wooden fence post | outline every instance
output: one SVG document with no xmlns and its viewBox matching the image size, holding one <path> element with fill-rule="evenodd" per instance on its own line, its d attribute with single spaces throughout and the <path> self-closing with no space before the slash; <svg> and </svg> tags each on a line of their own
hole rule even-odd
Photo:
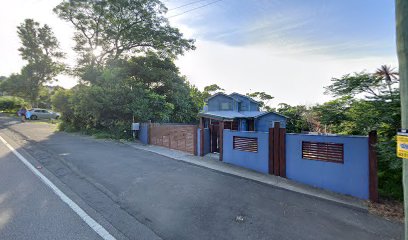
<svg viewBox="0 0 408 240">
<path fill-rule="evenodd" d="M 279 136 L 280 126 L 280 122 L 274 122 L 274 132 L 273 139 L 274 137 L 273 155 L 273 163 L 274 175 L 279 176 L 280 171 L 279 150 Z"/>
<path fill-rule="evenodd" d="M 269 160 L 268 165 L 269 171 L 268 169 L 269 174 L 273 174 L 273 163 L 274 141 L 274 130 L 273 128 L 269 128 L 269 135 L 268 139 L 269 143 Z"/>
<path fill-rule="evenodd" d="M 378 188 L 378 178 L 377 173 L 378 169 L 377 156 L 376 148 L 377 140 L 377 132 L 372 130 L 369 134 L 368 142 L 369 148 L 369 197 L 370 201 L 374 202 L 378 202 L 379 201 Z"/>
<path fill-rule="evenodd" d="M 223 161 L 223 139 L 224 125 L 224 121 L 220 121 L 219 124 L 219 160 L 222 161 Z"/>
<path fill-rule="evenodd" d="M 204 118 L 201 117 L 200 120 L 200 156 L 204 156 L 204 143 L 205 139 L 204 132 Z"/>
<path fill-rule="evenodd" d="M 286 148 L 285 144 L 286 130 L 285 128 L 280 128 L 279 131 L 279 161 L 280 169 L 279 176 L 287 178 L 286 177 L 286 153 L 285 155 Z"/>
<path fill-rule="evenodd" d="M 148 144 L 151 144 L 151 132 L 152 124 L 151 120 L 148 120 L 148 142 L 147 140 Z"/>
<path fill-rule="evenodd" d="M 197 156 L 198 156 L 198 150 L 197 143 L 197 139 L 198 135 L 197 137 L 198 128 L 199 127 L 195 126 L 193 128 L 194 134 L 193 132 L 193 136 L 194 140 L 193 138 L 194 150 L 194 155 Z"/>
</svg>

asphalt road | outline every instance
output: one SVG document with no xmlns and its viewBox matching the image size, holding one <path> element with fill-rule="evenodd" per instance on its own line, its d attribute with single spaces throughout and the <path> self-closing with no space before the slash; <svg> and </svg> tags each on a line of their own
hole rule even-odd
<svg viewBox="0 0 408 240">
<path fill-rule="evenodd" d="M 402 224 L 388 221 L 365 212 L 315 198 L 296 193 L 178 161 L 146 151 L 138 150 L 121 143 L 94 139 L 85 136 L 56 132 L 51 125 L 31 122 L 6 124 L 11 119 L 2 117 L 0 121 L 6 128 L 0 131 L 0 135 L 6 135 L 34 158 L 80 199 L 83 203 L 108 222 L 118 233 L 129 239 L 298 239 L 402 239 L 403 229 Z"/>
<path fill-rule="evenodd" d="M 30 239 L 34 240 L 57 239 L 100 239 L 100 237 L 86 224 L 42 182 L 16 157 L 10 151 L 2 142 L 0 145 L 0 239 L 4 240 L 13 239 Z"/>
</svg>

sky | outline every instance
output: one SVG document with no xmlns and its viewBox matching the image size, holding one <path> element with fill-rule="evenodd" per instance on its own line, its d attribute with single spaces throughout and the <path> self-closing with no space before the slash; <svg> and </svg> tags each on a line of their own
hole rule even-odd
<svg viewBox="0 0 408 240">
<path fill-rule="evenodd" d="M 175 61 L 177 65 L 190 82 L 202 90 L 206 85 L 217 84 L 229 92 L 247 93 L 257 91 L 264 91 L 276 98 L 270 103 L 274 106 L 280 103 L 311 105 L 333 99 L 324 93 L 324 87 L 330 84 L 332 78 L 355 72 L 366 71 L 373 72 L 383 64 L 397 66 L 395 31 L 394 1 L 386 0 L 211 0 L 163 0 L 169 10 L 167 16 L 172 26 L 178 27 L 186 37 L 195 39 L 197 49 L 186 53 Z M 75 64 L 75 53 L 71 50 L 74 44 L 72 40 L 73 30 L 69 24 L 57 18 L 52 10 L 61 0 L 15 0 L 1 3 L 0 12 L 0 27 L 1 31 L 0 46 L 0 75 L 7 75 L 20 70 L 24 63 L 19 55 L 17 50 L 20 45 L 16 32 L 16 26 L 26 18 L 33 18 L 38 22 L 50 24 L 61 44 L 62 49 L 67 53 L 67 63 Z M 71 87 L 76 84 L 76 80 L 66 76 L 61 76 L 58 84 L 67 87 Z"/>
</svg>

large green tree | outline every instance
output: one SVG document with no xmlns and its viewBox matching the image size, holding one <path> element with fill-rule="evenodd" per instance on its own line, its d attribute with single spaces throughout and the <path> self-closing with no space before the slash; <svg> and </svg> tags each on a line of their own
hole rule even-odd
<svg viewBox="0 0 408 240">
<path fill-rule="evenodd" d="M 292 133 L 300 133 L 303 131 L 310 131 L 309 125 L 306 118 L 307 112 L 310 111 L 306 106 L 302 105 L 292 106 L 288 104 L 284 103 L 279 103 L 281 104 L 278 104 L 277 112 L 287 117 L 287 121 L 286 126 L 287 132 Z"/>
<path fill-rule="evenodd" d="M 71 23 L 75 29 L 74 39 L 76 43 L 74 50 L 79 54 L 79 60 L 76 73 L 80 75 L 87 81 L 92 81 L 96 78 L 94 72 L 99 70 L 110 60 L 116 60 L 124 56 L 137 55 L 151 51 L 157 52 L 160 56 L 173 57 L 183 53 L 187 50 L 194 49 L 194 40 L 184 38 L 182 33 L 177 28 L 171 27 L 164 15 L 167 11 L 165 5 L 158 0 L 71 0 L 69 1 L 64 1 L 54 8 L 54 12 L 62 19 Z"/>
<path fill-rule="evenodd" d="M 272 111 L 275 109 L 273 109 L 269 106 L 269 102 L 273 99 L 275 98 L 269 94 L 268 94 L 265 92 L 254 92 L 252 93 L 247 93 L 246 95 L 257 100 L 260 104 L 261 109 L 267 111 Z"/>
<path fill-rule="evenodd" d="M 355 73 L 351 74 L 347 74 L 339 78 L 332 78 L 332 84 L 325 88 L 327 94 L 331 94 L 338 97 L 345 96 L 360 96 L 365 97 L 369 99 L 382 99 L 386 98 L 391 100 L 395 100 L 395 94 L 397 91 L 397 85 L 399 81 L 397 74 L 393 72 L 393 76 L 392 80 L 389 80 L 387 74 L 383 72 L 384 69 L 379 69 L 376 73 L 360 72 Z"/>
<path fill-rule="evenodd" d="M 46 24 L 42 26 L 37 22 L 32 19 L 27 19 L 17 27 L 18 31 L 17 32 L 21 42 L 22 46 L 18 49 L 23 59 L 27 61 L 27 63 L 22 69 L 20 74 L 11 75 L 7 84 L 10 90 L 14 88 L 14 92 L 18 92 L 30 101 L 33 105 L 37 105 L 38 98 L 41 86 L 46 83 L 54 81 L 56 76 L 64 70 L 64 65 L 59 61 L 65 56 L 59 49 L 59 43 L 50 27 Z M 24 83 L 24 87 L 20 87 L 22 81 Z M 15 88 L 20 88 L 19 90 Z"/>
<path fill-rule="evenodd" d="M 398 73 L 390 67 L 381 66 L 375 73 L 369 73 L 365 72 L 350 74 L 344 76 L 340 78 L 332 78 L 332 84 L 326 87 L 326 92 L 342 98 L 329 102 L 315 108 L 319 113 L 321 121 L 329 124 L 330 130 L 334 133 L 357 135 L 367 135 L 370 130 L 377 130 L 378 134 L 379 172 L 379 191 L 381 196 L 402 199 L 401 164 L 401 160 L 396 157 L 395 152 L 395 137 L 396 129 L 400 127 L 401 121 L 400 111 L 401 107 L 398 90 Z M 330 104 L 334 107 L 330 111 Z"/>
</svg>

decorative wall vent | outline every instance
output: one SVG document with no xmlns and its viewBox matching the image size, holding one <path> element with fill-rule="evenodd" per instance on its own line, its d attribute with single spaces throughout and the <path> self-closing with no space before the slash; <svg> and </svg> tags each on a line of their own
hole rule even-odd
<svg viewBox="0 0 408 240">
<path fill-rule="evenodd" d="M 344 163 L 344 144 L 337 143 L 317 142 L 302 141 L 302 158 L 304 159 L 324 161 L 331 162 L 340 163 Z"/>
<path fill-rule="evenodd" d="M 257 138 L 243 137 L 238 136 L 234 136 L 233 139 L 233 149 L 241 151 L 252 152 L 258 152 L 258 143 Z"/>
</svg>

